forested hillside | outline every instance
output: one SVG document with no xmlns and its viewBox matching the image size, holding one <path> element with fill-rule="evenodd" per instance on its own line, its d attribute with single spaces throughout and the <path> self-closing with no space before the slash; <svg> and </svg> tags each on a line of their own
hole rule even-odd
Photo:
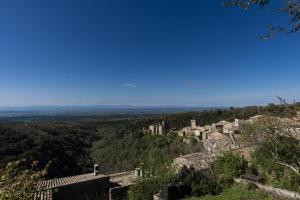
<svg viewBox="0 0 300 200">
<path fill-rule="evenodd" d="M 40 168 L 43 168 L 46 164 L 50 162 L 48 177 L 54 177 L 67 176 L 91 171 L 94 163 L 99 163 L 102 172 L 107 173 L 118 172 L 132 169 L 145 160 L 150 156 L 154 154 L 160 154 L 163 159 L 171 159 L 182 154 L 200 151 L 202 148 L 201 144 L 194 142 L 189 144 L 183 143 L 181 138 L 174 136 L 157 136 L 145 135 L 141 132 L 142 128 L 156 121 L 165 120 L 169 121 L 172 127 L 180 128 L 189 124 L 189 119 L 197 119 L 200 125 L 210 124 L 222 120 L 226 120 L 231 121 L 235 118 L 244 119 L 254 115 L 263 113 L 267 114 L 284 116 L 293 114 L 296 109 L 300 107 L 299 104 L 295 104 L 290 107 L 290 112 L 282 112 L 282 106 L 271 105 L 257 109 L 257 107 L 253 107 L 195 112 L 168 115 L 142 116 L 128 119 L 104 118 L 90 117 L 92 118 L 78 118 L 74 120 L 59 118 L 59 120 L 26 120 L 19 122 L 8 121 L 0 123 L 0 163 L 3 167 L 9 161 L 20 159 L 26 159 L 29 163 L 34 160 L 39 161 Z"/>
<path fill-rule="evenodd" d="M 164 154 L 166 158 L 178 156 L 178 155 L 201 150 L 200 144 L 184 144 L 179 138 L 173 137 L 156 137 L 147 135 L 143 135 L 140 131 L 142 127 L 142 122 L 138 120 L 115 120 L 107 122 L 99 121 L 87 121 L 83 120 L 82 122 L 17 122 L 0 124 L 0 140 L 2 144 L 0 147 L 0 154 L 1 166 L 10 161 L 20 159 L 28 159 L 28 164 L 35 160 L 39 161 L 40 168 L 45 166 L 50 160 L 50 166 L 48 176 L 53 177 L 66 176 L 91 171 L 94 163 L 98 163 L 101 166 L 101 170 L 106 173 L 116 172 L 133 169 L 137 164 L 154 151 L 159 151 Z"/>
</svg>

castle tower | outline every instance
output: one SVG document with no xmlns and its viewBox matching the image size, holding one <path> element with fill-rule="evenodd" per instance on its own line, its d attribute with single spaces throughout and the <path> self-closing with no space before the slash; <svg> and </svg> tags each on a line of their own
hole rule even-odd
<svg viewBox="0 0 300 200">
<path fill-rule="evenodd" d="M 234 124 L 235 127 L 239 127 L 239 119 L 235 119 Z"/>
<path fill-rule="evenodd" d="M 164 129 L 166 126 L 166 125 L 165 121 L 162 121 L 161 123 Z"/>
<path fill-rule="evenodd" d="M 149 128 L 150 134 L 154 135 L 155 129 L 154 125 L 150 125 Z"/>
<path fill-rule="evenodd" d="M 162 135 L 163 133 L 163 126 L 162 125 L 158 125 L 158 135 Z"/>
<path fill-rule="evenodd" d="M 196 129 L 196 120 L 191 120 L 191 127 L 192 129 Z"/>
<path fill-rule="evenodd" d="M 158 125 L 155 125 L 155 133 L 153 134 L 157 135 L 158 133 Z"/>
</svg>

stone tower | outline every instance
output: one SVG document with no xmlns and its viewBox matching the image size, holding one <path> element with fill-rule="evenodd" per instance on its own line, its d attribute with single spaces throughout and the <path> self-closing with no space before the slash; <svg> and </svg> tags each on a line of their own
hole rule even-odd
<svg viewBox="0 0 300 200">
<path fill-rule="evenodd" d="M 234 127 L 239 127 L 239 119 L 235 119 L 234 123 Z"/>
<path fill-rule="evenodd" d="M 191 120 L 191 127 L 192 129 L 196 129 L 196 120 Z"/>
<path fill-rule="evenodd" d="M 163 126 L 162 125 L 158 125 L 158 135 L 163 135 Z"/>
</svg>

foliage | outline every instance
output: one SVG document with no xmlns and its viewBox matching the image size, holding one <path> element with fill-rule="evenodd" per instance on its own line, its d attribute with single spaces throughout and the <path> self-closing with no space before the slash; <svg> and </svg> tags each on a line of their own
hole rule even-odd
<svg viewBox="0 0 300 200">
<path fill-rule="evenodd" d="M 245 185 L 245 189 L 249 191 L 252 190 L 258 189 L 258 186 L 254 183 L 248 183 Z"/>
<path fill-rule="evenodd" d="M 33 196 L 35 189 L 37 181 L 46 175 L 46 170 L 38 171 L 33 171 L 34 167 L 36 166 L 37 162 L 33 162 L 32 165 L 32 169 L 29 170 L 25 168 L 24 167 L 25 162 L 23 161 L 16 161 L 8 163 L 6 167 L 2 169 L 0 169 L 0 200 L 29 200 L 33 199 Z"/>
<path fill-rule="evenodd" d="M 265 159 L 264 158 L 268 158 L 269 161 L 275 165 L 279 165 L 292 171 L 300 176 L 300 145 L 298 140 L 294 136 L 294 125 L 292 121 L 283 121 L 279 119 L 275 118 L 266 117 L 259 120 L 251 124 L 245 126 L 242 131 L 243 138 L 251 143 L 258 145 L 257 156 L 257 161 Z"/>
<path fill-rule="evenodd" d="M 114 169 L 117 171 L 132 169 L 142 163 L 148 166 L 155 164 L 151 158 L 155 155 L 161 155 L 156 162 L 168 161 L 175 158 L 182 154 L 189 154 L 187 153 L 197 152 L 202 150 L 202 145 L 198 143 L 196 144 L 187 144 L 182 142 L 182 138 L 177 137 L 173 136 L 155 136 L 147 134 L 137 133 L 127 133 L 124 137 L 120 138 L 113 137 L 109 136 L 104 136 L 112 138 L 108 141 L 104 139 L 95 143 L 92 149 L 92 156 L 96 163 L 103 163 L 102 168 L 104 171 L 108 171 Z"/>
<path fill-rule="evenodd" d="M 169 181 L 168 179 L 164 180 L 163 178 L 159 177 L 145 177 L 147 178 L 140 179 L 136 181 L 134 185 L 130 186 L 130 188 L 128 192 L 128 199 L 131 200 L 149 200 L 153 199 L 153 195 L 159 192 L 160 188 Z"/>
<path fill-rule="evenodd" d="M 236 155 L 232 153 L 224 153 L 224 154 L 218 157 L 217 158 L 214 164 L 214 172 L 223 186 L 227 186 L 232 183 L 233 183 L 233 178 L 242 175 L 245 171 L 247 167 L 247 163 L 245 159 Z"/>
<path fill-rule="evenodd" d="M 221 192 L 221 189 L 217 182 L 210 176 L 202 171 L 196 170 L 195 168 L 191 167 L 192 168 L 183 167 L 179 174 L 177 176 L 175 180 L 175 182 L 182 182 L 186 184 L 187 186 L 191 188 L 192 194 L 194 196 L 202 196 L 208 194 L 216 195 L 217 194 Z"/>
<path fill-rule="evenodd" d="M 256 149 L 251 155 L 251 162 L 252 164 L 269 184 L 290 190 L 299 191 L 300 177 L 300 145 L 298 140 L 294 136 L 294 123 L 290 120 L 282 120 L 271 117 L 265 117 L 258 120 L 245 126 L 242 131 L 242 137 L 244 141 L 249 144 L 256 144 Z"/>
<path fill-rule="evenodd" d="M 42 170 L 51 160 L 51 166 L 49 166 L 48 177 L 53 177 L 66 176 L 81 173 L 86 169 L 88 165 L 92 165 L 90 161 L 87 157 L 89 145 L 89 141 L 94 137 L 89 133 L 88 129 L 75 123 L 71 124 L 51 123 L 50 124 L 46 123 L 8 123 L 0 125 L 0 139 L 4 145 L 1 145 L 0 150 L 0 158 L 2 167 L 7 163 L 14 160 L 26 159 L 28 163 L 38 160 L 39 162 L 36 168 Z"/>
<path fill-rule="evenodd" d="M 164 159 L 177 157 L 181 154 L 185 154 L 194 152 L 201 151 L 202 146 L 198 144 L 186 144 L 182 142 L 181 138 L 175 137 L 145 135 L 141 133 L 142 127 L 146 127 L 149 122 L 145 119 L 127 120 L 113 120 L 109 121 L 97 120 L 82 120 L 78 121 L 48 122 L 19 122 L 3 123 L 0 127 L 0 141 L 4 144 L 0 146 L 0 159 L 2 167 L 7 163 L 11 161 L 25 158 L 30 162 L 35 160 L 39 160 L 38 169 L 42 169 L 50 160 L 49 172 L 47 176 L 51 178 L 65 176 L 69 176 L 77 174 L 90 172 L 94 163 L 101 164 L 101 173 L 111 173 L 131 170 L 147 157 L 150 152 L 160 149 Z"/>
<path fill-rule="evenodd" d="M 258 170 L 266 182 L 277 187 L 300 192 L 300 176 L 296 173 L 288 168 L 282 165 L 279 165 L 276 160 L 269 151 L 270 147 L 269 148 L 270 143 L 265 145 L 261 146 L 254 151 L 251 156 L 252 162 L 252 163 Z M 289 160 L 294 163 L 294 159 L 292 156 Z M 285 161 L 288 162 L 290 161 Z"/>
<path fill-rule="evenodd" d="M 150 155 L 150 156 L 148 160 L 150 161 L 146 163 L 142 163 L 140 167 L 141 167 L 143 174 L 143 176 L 137 179 L 134 184 L 129 187 L 128 195 L 128 199 L 131 200 L 148 200 L 153 199 L 153 195 L 157 193 L 160 190 L 163 185 L 169 183 L 174 177 L 174 173 L 175 173 L 172 167 L 170 162 L 165 160 L 166 161 L 162 160 L 162 157 L 159 151 L 153 151 Z"/>
<path fill-rule="evenodd" d="M 280 103 L 281 104 L 270 104 L 267 106 L 251 106 L 240 108 L 221 109 L 217 109 L 207 110 L 199 112 L 193 112 L 174 114 L 161 117 L 155 121 L 163 120 L 168 121 L 171 127 L 177 128 L 181 128 L 190 125 L 190 120 L 195 119 L 200 126 L 202 126 L 210 124 L 215 123 L 222 120 L 230 121 L 234 121 L 235 118 L 242 119 L 248 119 L 253 116 L 258 115 L 262 115 L 278 117 L 293 117 L 296 115 L 296 111 L 300 109 L 300 103 L 290 104 L 289 105 Z"/>
<path fill-rule="evenodd" d="M 225 153 L 217 158 L 214 164 L 214 171 L 218 174 L 222 174 L 227 177 L 237 177 L 241 175 L 245 170 L 247 166 L 247 163 L 244 158 L 238 156 L 233 154 L 234 153 L 228 152 L 230 153 Z"/>
<path fill-rule="evenodd" d="M 270 26 L 267 34 L 262 37 L 263 39 L 267 39 L 274 35 L 275 33 L 279 32 L 294 33 L 300 30 L 300 2 L 297 0 L 284 0 L 282 4 L 281 3 L 279 7 L 274 8 L 270 8 L 272 4 L 270 3 L 275 1 L 265 0 L 229 0 L 225 2 L 225 5 L 230 6 L 237 6 L 245 10 L 247 10 L 251 7 L 257 5 L 262 8 L 269 8 L 265 10 L 279 13 L 284 14 L 288 16 L 288 21 L 287 25 L 283 26 Z"/>
<path fill-rule="evenodd" d="M 263 192 L 259 191 L 252 190 L 250 191 L 246 189 L 241 186 L 231 186 L 233 187 L 225 188 L 224 190 L 221 194 L 217 195 L 209 195 L 202 197 L 197 197 L 187 199 L 190 200 L 242 200 L 246 199 L 257 200 L 279 200 L 279 198 L 277 196 L 276 198 Z"/>
<path fill-rule="evenodd" d="M 181 138 L 174 135 L 168 136 L 154 136 L 142 133 L 141 130 L 147 127 L 151 124 L 165 120 L 173 128 L 181 128 L 185 126 L 190 126 L 190 119 L 196 119 L 199 125 L 203 126 L 209 124 L 222 120 L 232 121 L 236 118 L 243 119 L 247 119 L 253 115 L 262 114 L 284 117 L 288 114 L 281 111 L 283 106 L 277 105 L 270 105 L 265 107 L 252 107 L 224 109 L 216 109 L 197 112 L 193 112 L 163 115 L 122 116 L 124 117 L 116 116 L 65 117 L 25 118 L 7 119 L 0 124 L 0 140 L 2 145 L 0 147 L 0 167 L 4 167 L 9 162 L 26 158 L 28 164 L 35 160 L 39 161 L 37 169 L 41 170 L 51 161 L 48 171 L 47 177 L 52 178 L 90 172 L 94 163 L 100 164 L 102 173 L 111 173 L 124 171 L 133 169 L 143 161 L 146 165 L 146 160 L 152 152 L 160 151 L 162 156 L 162 160 L 174 158 L 185 154 L 202 151 L 203 147 L 200 143 L 193 143 L 187 144 L 183 142 Z M 300 104 L 286 105 L 294 110 L 300 108 Z"/>
</svg>

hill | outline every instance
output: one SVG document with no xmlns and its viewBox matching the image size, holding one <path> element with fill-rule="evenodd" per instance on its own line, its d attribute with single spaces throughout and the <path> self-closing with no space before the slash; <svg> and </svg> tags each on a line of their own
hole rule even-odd
<svg viewBox="0 0 300 200">
<path fill-rule="evenodd" d="M 54 177 L 67 176 L 91 171 L 94 163 L 98 163 L 102 172 L 107 173 L 124 171 L 132 169 L 142 162 L 147 161 L 152 155 L 159 154 L 165 159 L 171 159 L 183 154 L 201 151 L 202 147 L 200 143 L 193 142 L 189 144 L 184 143 L 181 138 L 174 136 L 160 136 L 144 135 L 141 130 L 156 121 L 165 120 L 169 121 L 172 127 L 180 128 L 188 125 L 190 119 L 196 119 L 200 125 L 210 124 L 222 120 L 232 121 L 236 118 L 245 119 L 257 114 L 266 114 L 278 116 L 292 115 L 298 109 L 300 104 L 296 104 L 289 106 L 291 112 L 281 112 L 281 106 L 271 104 L 258 110 L 257 107 L 252 107 L 210 110 L 206 111 L 158 115 L 120 116 L 107 116 L 57 117 L 53 116 L 49 118 L 26 118 L 10 121 L 5 121 L 0 124 L 0 163 L 3 167 L 9 161 L 20 159 L 26 159 L 29 163 L 34 160 L 38 160 L 41 169 L 50 161 L 48 177 Z"/>
</svg>

